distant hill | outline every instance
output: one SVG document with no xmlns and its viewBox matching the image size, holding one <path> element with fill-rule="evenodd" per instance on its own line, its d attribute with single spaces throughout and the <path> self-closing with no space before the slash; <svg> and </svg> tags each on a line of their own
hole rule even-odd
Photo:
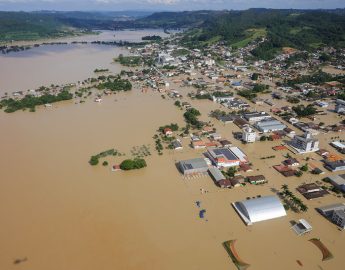
<svg viewBox="0 0 345 270">
<path fill-rule="evenodd" d="M 183 40 L 184 44 L 188 46 L 202 46 L 219 41 L 223 41 L 230 46 L 237 47 L 242 47 L 254 40 L 260 38 L 265 37 L 268 39 L 252 52 L 254 56 L 263 59 L 271 59 L 283 47 L 291 47 L 302 50 L 312 50 L 324 46 L 345 47 L 345 14 L 344 9 L 330 10 L 284 10 L 262 9 L 250 9 L 243 11 L 202 11 L 171 13 L 167 12 L 163 13 L 156 13 L 137 21 L 149 23 L 155 26 L 168 27 L 189 27 L 194 29 L 186 34 Z"/>
</svg>

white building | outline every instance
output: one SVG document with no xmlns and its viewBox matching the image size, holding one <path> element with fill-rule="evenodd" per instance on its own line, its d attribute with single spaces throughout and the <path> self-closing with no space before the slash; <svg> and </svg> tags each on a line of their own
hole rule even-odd
<svg viewBox="0 0 345 270">
<path fill-rule="evenodd" d="M 263 111 L 262 112 L 258 112 L 248 113 L 243 114 L 243 117 L 248 121 L 251 123 L 255 123 L 263 120 L 272 118 L 271 115 Z"/>
<path fill-rule="evenodd" d="M 241 201 L 236 202 L 232 204 L 235 209 L 242 219 L 247 225 L 252 225 L 253 223 L 272 219 L 281 217 L 286 216 L 286 212 L 282 204 L 279 199 L 275 196 L 266 196 L 264 197 L 258 198 Z"/>
<path fill-rule="evenodd" d="M 284 130 L 286 127 L 287 126 L 274 118 L 269 118 L 271 119 L 267 119 L 257 122 L 255 125 L 255 127 L 261 132 L 267 133 L 271 132 Z"/>
<path fill-rule="evenodd" d="M 243 141 L 248 143 L 252 143 L 256 141 L 256 133 L 252 128 L 248 127 L 247 127 L 243 129 L 242 134 L 242 139 Z"/>
<path fill-rule="evenodd" d="M 319 140 L 316 139 L 312 137 L 311 133 L 307 132 L 306 132 L 301 136 L 297 136 L 299 135 L 294 136 L 294 137 L 290 144 L 297 152 L 302 154 L 304 153 L 308 153 L 315 152 L 319 150 Z"/>
<path fill-rule="evenodd" d="M 338 113 L 344 113 L 345 111 L 345 101 L 340 99 L 338 99 L 336 100 L 336 104 L 335 111 Z"/>
</svg>

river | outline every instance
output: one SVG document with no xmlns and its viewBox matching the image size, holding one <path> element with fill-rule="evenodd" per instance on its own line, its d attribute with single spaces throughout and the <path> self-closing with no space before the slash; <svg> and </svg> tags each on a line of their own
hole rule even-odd
<svg viewBox="0 0 345 270">
<path fill-rule="evenodd" d="M 45 40 L 48 42 L 68 42 L 68 45 L 45 45 L 28 50 L 4 55 L 0 55 L 0 96 L 7 92 L 24 91 L 30 89 L 35 89 L 41 86 L 48 86 L 51 84 L 59 84 L 72 83 L 83 80 L 87 78 L 95 76 L 94 69 L 99 68 L 106 68 L 113 72 L 117 73 L 121 71 L 121 65 L 113 63 L 113 58 L 118 56 L 120 53 L 125 54 L 129 52 L 124 48 L 104 45 L 86 44 L 69 44 L 74 41 L 85 41 L 89 42 L 96 41 L 119 41 L 140 42 L 142 37 L 155 34 L 164 37 L 168 36 L 161 30 L 143 30 L 133 31 L 127 30 L 125 31 L 103 31 L 98 35 L 90 35 L 64 38 L 57 40 Z"/>
</svg>

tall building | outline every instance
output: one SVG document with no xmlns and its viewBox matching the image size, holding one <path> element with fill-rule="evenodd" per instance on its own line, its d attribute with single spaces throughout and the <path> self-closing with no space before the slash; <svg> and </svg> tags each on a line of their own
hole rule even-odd
<svg viewBox="0 0 345 270">
<path fill-rule="evenodd" d="M 319 150 L 319 140 L 318 140 L 314 138 L 313 137 L 310 132 L 306 132 L 301 136 L 295 135 L 293 139 L 290 144 L 298 153 L 308 153 L 315 152 Z"/>
<path fill-rule="evenodd" d="M 253 129 L 249 127 L 245 127 L 242 132 L 242 139 L 244 142 L 251 143 L 256 141 L 256 133 Z"/>
</svg>

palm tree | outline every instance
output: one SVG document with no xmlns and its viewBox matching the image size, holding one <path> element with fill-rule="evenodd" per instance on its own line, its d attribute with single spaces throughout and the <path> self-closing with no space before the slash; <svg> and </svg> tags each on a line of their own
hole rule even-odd
<svg viewBox="0 0 345 270">
<path fill-rule="evenodd" d="M 300 204 L 300 210 L 303 212 L 307 212 L 308 208 L 306 205 L 302 204 L 301 206 Z"/>
</svg>

